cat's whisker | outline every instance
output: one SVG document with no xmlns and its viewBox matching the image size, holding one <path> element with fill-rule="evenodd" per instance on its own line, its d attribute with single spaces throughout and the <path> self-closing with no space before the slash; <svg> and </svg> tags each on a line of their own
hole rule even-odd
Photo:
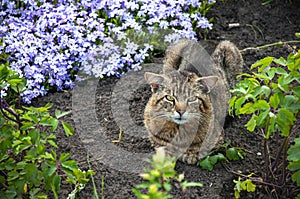
<svg viewBox="0 0 300 199">
<path fill-rule="evenodd" d="M 154 119 L 166 117 L 168 116 L 165 114 L 157 114 L 159 115 L 154 115 L 150 117 L 150 119 Z"/>
</svg>

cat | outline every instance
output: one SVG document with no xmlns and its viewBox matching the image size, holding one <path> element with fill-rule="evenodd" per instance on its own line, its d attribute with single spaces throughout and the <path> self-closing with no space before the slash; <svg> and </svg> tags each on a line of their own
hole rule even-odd
<svg viewBox="0 0 300 199">
<path fill-rule="evenodd" d="M 216 142 L 221 143 L 223 139 L 222 132 L 218 132 L 214 137 L 213 132 L 223 130 L 224 123 L 220 122 L 220 128 L 212 127 L 219 125 L 217 121 L 225 119 L 227 111 L 227 102 L 229 95 L 229 88 L 236 83 L 235 76 L 242 72 L 243 59 L 237 47 L 229 41 L 221 41 L 220 43 L 210 42 L 203 43 L 204 48 L 194 41 L 183 39 L 168 48 L 165 55 L 163 70 L 161 74 L 146 72 L 144 76 L 148 84 L 151 86 L 152 94 L 145 108 L 144 115 L 144 122 L 150 140 L 155 147 L 165 147 L 169 154 L 176 156 L 182 161 L 188 164 L 196 164 L 204 155 L 200 155 L 201 147 L 208 136 L 212 133 L 213 141 L 208 141 L 207 146 L 214 145 Z M 210 52 L 212 44 L 217 46 L 211 55 L 212 61 L 205 49 Z M 212 94 L 215 88 L 214 96 L 217 96 L 217 100 L 212 101 Z M 214 109 L 213 103 L 217 104 Z M 224 97 L 222 94 L 224 90 Z"/>
</svg>

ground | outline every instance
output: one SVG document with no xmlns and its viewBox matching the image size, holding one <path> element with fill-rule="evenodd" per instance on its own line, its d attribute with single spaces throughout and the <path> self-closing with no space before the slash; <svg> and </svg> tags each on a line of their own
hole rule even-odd
<svg viewBox="0 0 300 199">
<path fill-rule="evenodd" d="M 121 142 L 112 143 L 112 140 L 118 140 L 119 134 L 118 121 L 114 121 L 114 102 L 110 99 L 119 79 L 109 78 L 98 82 L 97 86 L 93 85 L 88 86 L 95 96 L 75 96 L 78 91 L 68 91 L 52 93 L 35 101 L 33 105 L 42 105 L 48 102 L 53 103 L 53 109 L 72 110 L 72 114 L 64 119 L 76 127 L 74 136 L 66 137 L 61 128 L 57 135 L 61 152 L 72 152 L 72 158 L 79 162 L 79 166 L 83 169 L 89 169 L 88 158 L 91 167 L 95 172 L 94 180 L 99 196 L 103 195 L 107 198 L 125 199 L 134 198 L 132 188 L 143 181 L 134 171 L 139 168 L 129 168 L 131 158 L 121 153 L 130 154 L 148 153 L 152 150 L 144 132 L 136 132 L 141 135 L 136 137 L 124 130 Z M 262 6 L 262 0 L 219 0 L 208 13 L 208 17 L 214 17 L 213 28 L 208 35 L 208 39 L 217 40 L 229 40 L 236 44 L 239 49 L 282 41 L 295 40 L 294 32 L 300 32 L 300 1 L 292 1 L 274 0 Z M 175 169 L 180 173 L 184 173 L 187 181 L 203 182 L 204 188 L 189 188 L 185 194 L 186 198 L 203 198 L 207 199 L 228 198 L 233 198 L 233 180 L 239 177 L 233 172 L 241 172 L 245 174 L 254 173 L 257 177 L 264 176 L 263 156 L 259 155 L 263 152 L 262 141 L 259 132 L 249 133 L 244 126 L 247 118 L 228 118 L 225 125 L 225 141 L 230 141 L 232 146 L 242 148 L 247 154 L 244 160 L 230 162 L 216 165 L 213 171 L 209 172 L 201 169 L 197 166 L 188 165 L 178 162 Z M 129 114 L 135 125 L 142 129 L 143 124 L 142 120 L 143 110 L 150 93 L 149 87 L 145 86 L 136 90 L 129 100 Z M 243 53 L 245 64 L 245 72 L 257 60 L 266 56 L 284 57 L 290 53 L 294 44 L 281 46 L 277 46 L 261 50 L 249 50 Z M 271 194 L 272 190 L 266 190 L 260 185 L 255 193 L 242 194 L 242 198 L 276 198 L 274 194 Z M 93 117 L 97 123 L 91 124 L 87 123 L 81 124 L 87 119 L 78 117 L 78 106 L 83 106 L 85 110 L 95 110 Z M 93 198 L 93 187 L 91 181 L 77 197 L 85 199 Z M 72 190 L 71 186 L 63 184 L 60 198 L 66 198 L 66 194 Z M 181 192 L 175 186 L 172 192 L 173 198 L 181 198 Z M 100 134 L 93 134 L 93 127 L 101 129 Z M 107 160 L 116 161 L 115 165 L 108 165 Z M 239 26 L 230 28 L 229 24 L 238 23 Z M 288 198 L 288 195 L 279 195 L 277 198 Z M 89 99 L 93 99 L 95 103 L 90 106 Z M 104 192 L 102 192 L 102 177 L 104 181 Z M 85 135 L 80 134 L 86 128 Z M 109 146 L 115 146 L 111 150 Z M 103 138 L 107 140 L 98 140 Z M 121 152 L 118 155 L 119 148 Z"/>
</svg>

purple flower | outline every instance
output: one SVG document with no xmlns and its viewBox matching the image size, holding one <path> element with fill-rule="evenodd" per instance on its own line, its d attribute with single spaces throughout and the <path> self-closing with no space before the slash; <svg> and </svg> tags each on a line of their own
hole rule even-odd
<svg viewBox="0 0 300 199">
<path fill-rule="evenodd" d="M 207 18 L 201 17 L 198 22 L 197 25 L 197 27 L 200 27 L 204 29 L 206 28 L 211 29 L 212 28 L 212 24 L 206 19 Z"/>
<path fill-rule="evenodd" d="M 211 28 L 212 24 L 198 12 L 201 5 L 200 1 L 194 0 L 180 0 L 176 1 L 170 0 L 157 0 L 153 1 L 143 0 L 84 0 L 80 1 L 60 0 L 54 5 L 53 1 L 37 0 L 21 0 L 23 6 L 16 6 L 15 1 L 3 0 L 0 5 L 5 9 L 0 11 L 0 36 L 1 40 L 0 53 L 5 52 L 9 57 L 10 67 L 22 76 L 27 78 L 27 89 L 22 95 L 25 102 L 29 103 L 33 98 L 46 93 L 49 86 L 55 87 L 59 90 L 73 87 L 75 79 L 71 73 L 81 70 L 88 74 L 98 77 L 122 75 L 124 70 L 141 70 L 141 64 L 157 46 L 152 45 L 153 40 L 149 36 L 165 38 L 165 42 L 174 42 L 182 37 L 196 40 L 195 29 L 200 28 Z M 162 32 L 157 31 L 158 28 L 169 31 Z M 149 30 L 147 34 L 141 30 L 145 29 Z M 208 0 L 208 3 L 214 3 L 214 0 Z M 133 36 L 127 33 L 135 31 Z"/>
</svg>

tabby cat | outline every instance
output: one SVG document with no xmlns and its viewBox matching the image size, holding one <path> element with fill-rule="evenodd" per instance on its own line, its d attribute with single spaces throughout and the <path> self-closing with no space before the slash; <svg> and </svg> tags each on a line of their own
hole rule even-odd
<svg viewBox="0 0 300 199">
<path fill-rule="evenodd" d="M 220 129 L 211 127 L 218 122 L 214 121 L 225 119 L 227 110 L 228 91 L 231 86 L 235 84 L 234 80 L 236 75 L 241 72 L 243 61 L 241 54 L 235 45 L 228 41 L 223 41 L 218 44 L 211 55 L 212 61 L 202 46 L 207 47 L 205 43 L 199 47 L 199 43 L 189 40 L 181 40 L 168 48 L 166 52 L 162 74 L 158 74 L 150 72 L 145 72 L 145 78 L 147 82 L 151 86 L 152 94 L 146 106 L 144 114 L 144 122 L 151 142 L 157 147 L 163 146 L 170 154 L 177 156 L 180 160 L 189 164 L 195 164 L 204 156 L 199 154 L 200 150 L 207 136 L 215 131 L 223 131 L 223 123 Z M 218 105 L 213 107 L 212 91 L 218 87 L 222 90 L 214 94 L 220 100 L 215 100 Z M 222 142 L 222 132 L 215 135 L 216 142 Z M 215 115 L 222 111 L 221 118 Z M 215 145 L 215 143 L 207 143 L 208 145 Z"/>
</svg>

